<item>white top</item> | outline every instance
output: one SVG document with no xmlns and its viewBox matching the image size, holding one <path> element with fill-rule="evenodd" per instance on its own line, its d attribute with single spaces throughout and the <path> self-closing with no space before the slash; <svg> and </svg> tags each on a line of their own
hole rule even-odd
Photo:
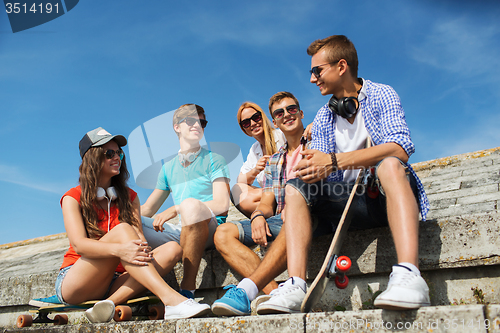
<svg viewBox="0 0 500 333">
<path fill-rule="evenodd" d="M 346 118 L 338 117 L 336 122 L 335 131 L 336 146 L 335 153 L 349 152 L 365 148 L 366 141 L 368 137 L 368 132 L 366 129 L 364 122 L 364 118 L 361 113 L 356 115 L 353 124 L 350 124 Z M 349 169 L 344 171 L 344 181 L 349 182 L 354 182 L 356 179 L 360 169 Z"/>
<path fill-rule="evenodd" d="M 252 170 L 256 165 L 259 159 L 263 157 L 263 152 L 259 142 L 257 140 L 251 147 L 249 153 L 245 162 L 241 168 L 240 173 L 246 174 Z M 286 139 L 284 135 L 280 129 L 274 129 L 273 134 L 277 148 L 277 150 L 286 143 Z M 265 179 L 264 171 L 262 171 L 257 175 L 256 179 L 260 187 L 263 187 Z"/>
</svg>

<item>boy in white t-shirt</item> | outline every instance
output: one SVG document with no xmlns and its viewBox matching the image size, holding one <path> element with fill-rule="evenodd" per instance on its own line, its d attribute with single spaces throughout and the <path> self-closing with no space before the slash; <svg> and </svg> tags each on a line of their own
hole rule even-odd
<svg viewBox="0 0 500 333">
<path fill-rule="evenodd" d="M 299 312 L 306 293 L 306 273 L 308 253 L 314 232 L 326 234 L 334 232 L 347 201 L 356 175 L 359 171 L 374 168 L 374 183 L 379 191 L 378 197 L 365 191 L 351 208 L 353 214 L 351 229 L 360 229 L 389 226 L 394 240 L 398 264 L 394 265 L 387 289 L 375 299 L 374 305 L 386 309 L 413 309 L 430 305 L 428 288 L 418 269 L 418 246 L 419 210 L 424 221 L 430 207 L 423 186 L 407 161 L 414 150 L 399 97 L 392 87 L 362 79 L 357 76 L 358 61 L 356 49 L 348 37 L 337 35 L 312 42 L 307 51 L 311 57 L 311 83 L 316 84 L 322 95 L 333 95 L 328 103 L 318 111 L 313 124 L 311 149 L 304 151 L 305 159 L 296 166 L 297 177 L 286 184 L 286 206 L 287 224 L 286 229 L 287 267 L 290 278 L 278 289 L 268 301 L 260 304 L 256 313 L 290 313 Z M 364 149 L 368 137 L 373 143 L 371 147 Z M 318 222 L 316 230 L 313 229 L 312 219 Z"/>
</svg>

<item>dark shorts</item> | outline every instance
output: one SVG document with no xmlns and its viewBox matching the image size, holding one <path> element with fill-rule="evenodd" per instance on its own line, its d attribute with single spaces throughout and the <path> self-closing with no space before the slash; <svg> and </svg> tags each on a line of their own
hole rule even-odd
<svg viewBox="0 0 500 333">
<path fill-rule="evenodd" d="M 256 245 L 252 238 L 252 232 L 250 220 L 245 220 L 241 221 L 234 221 L 228 222 L 234 224 L 238 227 L 239 235 L 239 239 L 243 244 L 247 246 L 251 246 Z M 281 219 L 281 214 L 279 214 L 266 219 L 266 221 L 268 224 L 270 232 L 273 236 L 267 238 L 268 241 L 272 241 L 276 238 L 280 231 L 283 223 Z"/>
<path fill-rule="evenodd" d="M 334 233 L 339 222 L 354 184 L 345 182 L 330 182 L 322 181 L 312 184 L 304 183 L 301 179 L 295 178 L 287 182 L 287 186 L 291 186 L 297 190 L 304 198 L 310 209 L 314 231 L 313 236 L 316 237 L 322 235 Z M 369 183 L 379 184 L 378 180 L 377 171 L 381 160 L 375 168 L 375 172 L 374 179 L 368 179 L 368 182 L 358 186 L 357 195 L 359 196 L 351 208 L 353 216 L 349 230 L 360 230 L 388 226 L 386 203 L 386 198 L 382 188 L 374 198 L 368 192 Z M 418 204 L 418 193 L 416 180 L 411 173 L 407 172 L 407 176 L 411 187 Z M 406 167 L 405 163 L 401 163 Z"/>
</svg>

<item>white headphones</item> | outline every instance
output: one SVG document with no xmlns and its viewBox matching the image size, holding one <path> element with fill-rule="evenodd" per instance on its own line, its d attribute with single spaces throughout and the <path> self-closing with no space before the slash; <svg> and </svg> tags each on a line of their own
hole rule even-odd
<svg viewBox="0 0 500 333">
<path fill-rule="evenodd" d="M 116 199 L 117 199 L 117 195 L 116 191 L 114 187 L 108 187 L 106 192 L 102 187 L 98 187 L 97 192 L 97 200 L 102 200 L 105 198 L 112 201 Z"/>
<path fill-rule="evenodd" d="M 104 199 L 105 198 L 107 199 L 108 203 L 108 233 L 110 230 L 110 204 L 113 200 L 117 199 L 117 195 L 116 191 L 114 187 L 108 187 L 106 192 L 102 187 L 98 187 L 97 192 L 97 198 L 99 201 Z"/>
<path fill-rule="evenodd" d="M 188 162 L 190 163 L 194 162 L 194 161 L 201 151 L 201 147 L 195 152 L 189 152 L 186 154 L 181 153 L 181 151 L 178 152 L 180 163 L 183 165 Z"/>
</svg>

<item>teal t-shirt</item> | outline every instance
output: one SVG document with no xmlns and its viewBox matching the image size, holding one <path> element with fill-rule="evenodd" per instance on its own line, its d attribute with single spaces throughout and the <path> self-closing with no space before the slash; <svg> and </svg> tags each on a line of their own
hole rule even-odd
<svg viewBox="0 0 500 333">
<path fill-rule="evenodd" d="M 177 156 L 163 165 L 158 177 L 156 189 L 171 191 L 175 205 L 178 205 L 187 198 L 193 198 L 204 202 L 213 200 L 213 189 L 212 185 L 215 180 L 219 178 L 227 178 L 228 183 L 230 176 L 226 161 L 223 156 L 212 152 L 202 148 L 195 161 L 186 167 L 182 166 Z M 223 222 L 218 218 L 218 223 Z"/>
</svg>

